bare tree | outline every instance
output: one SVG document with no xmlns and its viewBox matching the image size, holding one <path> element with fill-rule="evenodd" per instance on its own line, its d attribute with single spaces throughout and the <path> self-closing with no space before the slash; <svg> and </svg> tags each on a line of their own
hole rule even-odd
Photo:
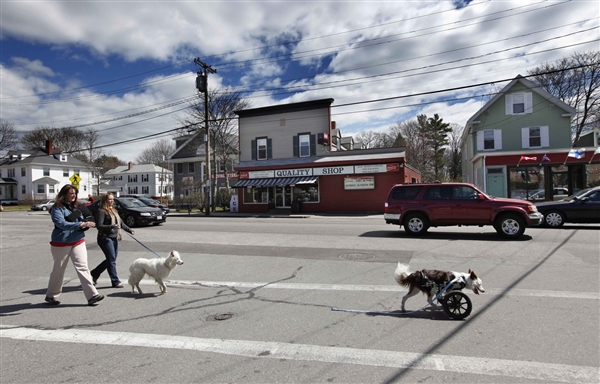
<svg viewBox="0 0 600 384">
<path fill-rule="evenodd" d="M 464 128 L 460 125 L 454 123 L 449 125 L 452 130 L 448 135 L 448 147 L 444 154 L 446 180 L 456 182 L 462 180 L 461 136 Z"/>
<path fill-rule="evenodd" d="M 210 183 L 212 191 L 212 196 L 215 196 L 216 180 L 216 172 L 214 172 L 217 160 L 223 164 L 231 163 L 231 157 L 238 153 L 237 144 L 237 116 L 234 111 L 246 109 L 250 107 L 250 103 L 244 98 L 240 92 L 222 88 L 208 90 L 208 124 L 209 128 L 212 160 L 211 163 L 211 174 L 213 178 Z M 183 132 L 178 132 L 177 135 L 186 134 L 193 132 L 204 132 L 205 113 L 204 106 L 204 98 L 199 94 L 197 99 L 191 103 L 184 117 L 177 118 L 186 127 Z M 225 171 L 225 181 L 227 189 L 229 189 L 229 179 Z M 213 199 L 212 205 L 214 210 L 217 199 Z"/>
<path fill-rule="evenodd" d="M 600 51 L 582 53 L 575 53 L 568 58 L 564 58 L 553 64 L 549 63 L 543 64 L 529 71 L 529 74 L 535 76 L 531 79 L 545 90 L 576 109 L 577 113 L 573 126 L 573 143 L 577 142 L 582 133 L 590 129 L 599 122 L 598 118 L 600 114 Z"/>
<path fill-rule="evenodd" d="M 46 145 L 46 141 L 52 140 L 54 146 L 60 148 L 61 151 L 67 153 L 75 153 L 81 151 L 85 144 L 86 140 L 86 133 L 73 128 L 58 128 L 45 126 L 41 126 L 22 135 L 20 142 L 21 146 L 28 149 L 43 147 Z"/>
<path fill-rule="evenodd" d="M 406 162 L 419 170 L 423 181 L 426 182 L 434 180 L 434 175 L 432 171 L 433 167 L 431 163 L 432 153 L 431 149 L 427 143 L 427 138 L 425 134 L 424 127 L 427 123 L 427 119 L 426 115 L 419 115 L 416 120 L 409 120 L 397 123 L 389 128 L 392 131 L 397 132 L 402 136 L 405 143 Z"/>
<path fill-rule="evenodd" d="M 4 151 L 10 149 L 14 149 L 18 144 L 18 136 L 13 123 L 0 119 L 0 151 Z"/>
<path fill-rule="evenodd" d="M 160 166 L 166 168 L 166 159 L 170 154 L 174 152 L 175 147 L 171 139 L 164 138 L 154 141 L 150 146 L 145 148 L 135 159 L 136 164 L 155 164 Z"/>
</svg>

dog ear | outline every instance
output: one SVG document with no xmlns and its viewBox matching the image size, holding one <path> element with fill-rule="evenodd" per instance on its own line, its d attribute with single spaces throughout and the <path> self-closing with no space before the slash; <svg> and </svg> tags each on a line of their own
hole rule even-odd
<svg viewBox="0 0 600 384">
<path fill-rule="evenodd" d="M 477 278 L 476 274 L 475 273 L 475 272 L 470 269 L 469 268 L 469 272 L 471 279 L 476 280 Z"/>
</svg>

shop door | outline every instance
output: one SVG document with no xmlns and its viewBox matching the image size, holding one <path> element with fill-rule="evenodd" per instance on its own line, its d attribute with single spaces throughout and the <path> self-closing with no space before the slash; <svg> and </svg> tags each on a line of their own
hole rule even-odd
<svg viewBox="0 0 600 384">
<path fill-rule="evenodd" d="M 279 186 L 275 188 L 275 208 L 290 208 L 292 201 L 292 190 L 291 186 Z"/>
<path fill-rule="evenodd" d="M 486 193 L 494 197 L 506 197 L 504 192 L 505 188 L 504 189 L 505 183 L 504 174 L 500 173 L 488 173 L 487 178 Z"/>
</svg>

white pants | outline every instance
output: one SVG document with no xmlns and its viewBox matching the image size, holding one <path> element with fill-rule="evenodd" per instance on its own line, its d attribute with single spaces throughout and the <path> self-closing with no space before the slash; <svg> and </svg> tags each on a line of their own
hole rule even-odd
<svg viewBox="0 0 600 384">
<path fill-rule="evenodd" d="M 51 251 L 54 261 L 54 265 L 50 277 L 46 297 L 57 299 L 62 291 L 63 281 L 66 268 L 69 258 L 72 260 L 74 266 L 82 287 L 85 296 L 87 300 L 99 293 L 94 286 L 90 272 L 87 263 L 87 250 L 85 242 L 73 246 L 67 246 L 61 247 L 51 246 Z"/>
</svg>

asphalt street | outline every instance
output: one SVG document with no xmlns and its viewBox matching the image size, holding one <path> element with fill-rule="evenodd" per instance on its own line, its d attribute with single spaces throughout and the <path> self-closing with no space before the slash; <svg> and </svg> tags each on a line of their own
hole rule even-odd
<svg viewBox="0 0 600 384">
<path fill-rule="evenodd" d="M 491 227 L 432 228 L 424 238 L 410 238 L 400 228 L 385 224 L 381 215 L 317 216 L 170 215 L 164 226 L 136 228 L 136 239 L 158 254 L 166 257 L 171 250 L 179 251 L 185 264 L 176 268 L 168 279 L 168 292 L 162 296 L 152 279 L 142 280 L 143 295 L 133 295 L 127 283 L 124 289 L 112 289 L 107 274 L 100 277 L 97 288 L 107 298 L 94 307 L 88 307 L 72 264 L 68 266 L 60 306 L 49 306 L 43 301 L 52 263 L 48 242 L 52 226 L 48 213 L 0 212 L 0 375 L 2 383 L 379 383 L 598 383 L 600 379 L 600 225 L 565 225 L 563 229 L 528 228 L 523 238 L 514 242 L 501 239 Z M 472 313 L 465 320 L 452 320 L 441 310 L 426 308 L 423 294 L 407 301 L 408 314 L 397 314 L 406 289 L 397 285 L 392 276 L 397 262 L 409 264 L 412 271 L 424 268 L 466 272 L 471 268 L 482 278 L 486 293 L 478 295 L 465 290 L 472 303 Z M 130 262 L 139 257 L 157 257 L 129 236 L 123 236 L 117 262 L 119 277 L 126 284 Z M 87 236 L 90 267 L 104 259 L 96 243 L 94 229 Z M 335 311 L 331 308 L 392 313 L 388 314 Z"/>
</svg>

